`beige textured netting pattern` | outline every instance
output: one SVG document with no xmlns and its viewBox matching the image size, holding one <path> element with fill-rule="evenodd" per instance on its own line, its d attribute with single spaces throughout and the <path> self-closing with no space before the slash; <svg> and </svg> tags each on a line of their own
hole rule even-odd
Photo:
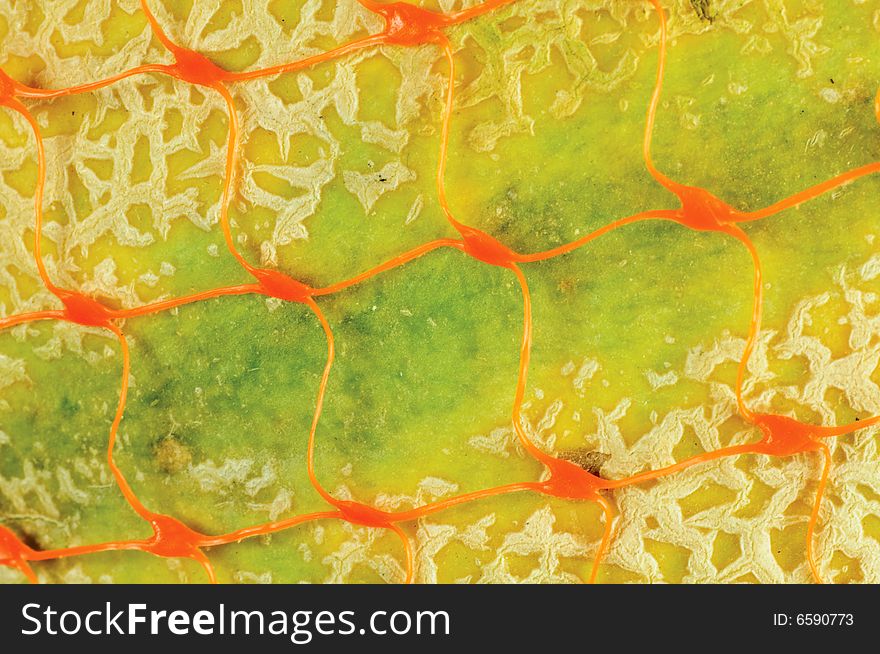
<svg viewBox="0 0 880 654">
<path fill-rule="evenodd" d="M 128 357 L 121 313 L 89 322 L 90 305 L 76 313 L 57 290 L 75 289 L 76 297 L 94 297 L 125 312 L 170 300 L 155 289 L 176 271 L 171 264 L 119 262 L 99 245 L 108 239 L 130 252 L 169 240 L 180 223 L 207 231 L 226 229 L 228 249 L 248 245 L 259 254 L 259 268 L 237 258 L 258 281 L 221 294 L 255 293 L 308 305 L 322 322 L 332 351 L 332 333 L 314 299 L 333 292 L 266 275 L 285 248 L 307 239 L 328 187 L 339 178 L 367 216 L 381 196 L 398 194 L 421 175 L 405 156 L 415 137 L 427 134 L 443 140 L 437 181 L 443 210 L 462 240 L 443 239 L 411 257 L 393 261 L 395 267 L 440 247 L 452 247 L 484 262 L 516 271 L 525 298 L 529 291 L 518 265 L 541 256 L 516 254 L 451 216 L 443 188 L 448 120 L 425 128 L 424 116 L 450 115 L 454 95 L 442 62 L 469 48 L 481 65 L 479 74 L 454 89 L 456 111 L 491 102 L 499 110 L 470 127 L 465 142 L 475 153 L 493 153 L 506 139 L 535 130 L 523 95 L 522 78 L 562 64 L 572 80 L 546 109 L 556 120 L 571 117 L 595 94 L 612 93 L 647 64 L 641 59 L 677 37 L 718 29 L 742 36 L 747 48 L 769 48 L 756 26 L 735 13 L 748 4 L 764 7 L 765 30 L 783 35 L 797 78 L 813 76 L 813 59 L 826 51 L 819 33 L 821 18 L 789 21 L 784 0 L 723 2 L 706 3 L 683 0 L 654 6 L 646 0 L 492 2 L 492 12 L 466 14 L 480 3 L 439 0 L 439 11 L 462 20 L 403 37 L 371 2 L 303 3 L 295 24 L 281 23 L 264 2 L 241 0 L 238 11 L 224 12 L 222 0 L 196 0 L 185 21 L 176 21 L 159 2 L 149 3 L 168 40 L 194 52 L 213 53 L 242 48 L 252 54 L 247 70 L 260 70 L 307 59 L 373 34 L 389 37 L 332 59 L 332 76 L 319 88 L 307 74 L 295 76 L 296 91 L 281 94 L 268 75 L 228 85 L 231 100 L 210 88 L 169 75 L 139 75 L 87 93 L 91 114 L 72 134 L 43 133 L 46 165 L 43 204 L 67 217 L 60 223 L 47 214 L 43 226 L 45 276 L 34 264 L 34 197 L 17 183 L 16 172 L 34 166 L 34 141 L 23 118 L 8 110 L 23 138 L 15 143 L 0 139 L 0 278 L 4 291 L 3 317 L 56 312 L 51 339 L 37 349 L 43 358 L 78 355 L 88 360 Z M 387 581 L 438 582 L 441 554 L 452 545 L 490 556 L 479 572 L 458 582 L 580 582 L 571 560 L 603 559 L 636 581 L 801 583 L 810 579 L 809 561 L 785 566 L 775 554 L 774 533 L 807 524 L 822 469 L 821 446 L 833 463 L 813 540 L 821 575 L 831 580 L 843 565 L 857 566 L 862 581 L 880 582 L 880 550 L 864 525 L 880 522 L 877 426 L 871 426 L 794 456 L 726 456 L 642 483 L 596 486 L 580 496 L 605 508 L 605 533 L 600 542 L 559 524 L 552 497 L 573 499 L 554 484 L 561 425 L 592 413 L 597 428 L 583 437 L 585 445 L 604 454 L 601 480 L 625 480 L 675 464 L 681 443 L 695 435 L 705 453 L 754 442 L 763 414 L 779 402 L 811 411 L 830 427 L 837 422 L 836 396 L 866 418 L 880 415 L 880 388 L 871 378 L 880 363 L 880 254 L 836 267 L 834 287 L 799 300 L 782 329 L 757 329 L 746 338 L 728 332 L 705 335 L 690 347 L 684 367 L 646 373 L 652 389 L 686 382 L 703 387 L 712 404 L 654 414 L 646 433 L 625 438 L 621 426 L 635 399 L 622 396 L 610 412 L 590 405 L 588 388 L 608 374 L 589 352 L 577 353 L 559 372 L 559 385 L 570 388 L 565 398 L 517 396 L 513 423 L 465 437 L 473 452 L 507 461 L 532 455 L 549 468 L 544 480 L 511 486 L 540 493 L 541 505 L 511 527 L 491 512 L 465 526 L 446 520 L 442 509 L 459 503 L 457 482 L 426 476 L 413 496 L 378 495 L 372 513 L 347 490 L 320 493 L 334 509 L 291 519 L 283 484 L 257 465 L 232 468 L 189 467 L 204 489 L 216 491 L 229 478 L 277 493 L 262 534 L 304 524 L 300 554 L 324 540 L 324 518 L 342 518 L 346 537 L 324 560 L 328 582 L 346 582 L 360 565 Z M 0 0 L 8 30 L 0 48 L 0 60 L 40 55 L 45 66 L 31 86 L 58 90 L 109 78 L 149 62 L 173 67 L 181 62 L 148 25 L 111 44 L 100 26 L 114 14 L 142 11 L 139 1 L 73 0 L 38 3 Z M 320 142 L 317 157 L 303 165 L 254 162 L 239 154 L 232 162 L 235 208 L 272 217 L 254 245 L 243 230 L 230 237 L 225 192 L 214 182 L 231 163 L 225 128 L 233 106 L 241 144 L 260 131 L 274 135 L 284 160 L 298 138 Z M 51 497 L 57 479 L 75 502 L 88 478 L 114 483 L 101 460 L 102 471 L 37 471 L 26 463 L 21 476 L 0 477 L 0 500 L 8 512 L 64 522 Z M 202 551 L 254 535 L 246 529 L 216 537 L 204 536 L 142 506 L 129 488 L 128 502 L 155 528 L 155 538 L 125 548 L 198 559 L 213 579 L 213 569 Z M 626 48 L 612 65 L 599 61 L 581 35 L 585 16 L 601 11 L 624 31 L 662 18 L 662 32 L 646 28 L 641 50 Z M 370 92 L 359 86 L 356 70 L 378 48 L 399 73 L 393 115 L 383 121 L 358 118 Z M 736 222 L 754 219 L 712 204 L 713 228 L 695 222 L 694 195 L 654 169 L 645 145 L 646 160 L 657 181 L 681 198 L 683 210 L 647 212 L 697 229 L 718 231 L 751 244 Z M 342 169 L 345 143 L 321 118 L 330 109 L 365 142 L 388 153 L 376 184 L 373 173 Z M 18 580 L 41 555 L 0 535 L 0 581 Z M 810 328 L 816 315 L 850 326 L 845 354 Z M 28 381 L 27 363 L 0 352 L 0 389 Z M 208 138 L 208 155 L 176 174 L 169 164 L 218 128 L 221 136 Z M 773 385 L 775 363 L 805 360 L 805 375 L 794 385 Z M 375 547 L 390 529 L 402 538 L 406 562 Z M 665 575 L 658 560 L 671 551 L 687 560 L 679 575 Z M 400 224 L 411 224 L 435 199 L 419 194 Z M 82 345 L 85 333 L 110 338 L 102 355 Z M 724 501 L 688 511 L 694 497 L 705 492 Z M 274 193 L 266 175 L 296 190 L 293 199 Z M 239 570 L 236 580 L 273 581 L 271 574 Z M 730 436 L 730 420 L 739 413 L 754 424 Z M 0 454 L 28 433 L 0 434 Z M 128 484 L 112 462 L 115 423 L 108 457 L 123 492 Z M 722 371 L 738 364 L 744 375 L 733 384 Z M 721 562 L 717 554 L 721 541 L 738 543 Z M 13 337 L 26 342 L 28 324 L 13 324 Z M 613 487 L 613 513 L 597 491 Z M 215 246 L 194 254 L 207 257 L 229 256 Z M 78 183 L 88 202 L 85 209 L 70 192 Z M 137 152 L 148 152 L 149 171 L 136 166 Z M 65 580 L 82 581 L 85 575 L 73 564 Z M 142 207 L 152 208 L 149 221 L 138 220 Z M 214 191 L 200 192 L 197 181 L 206 181 Z M 508 27 L 497 30 L 495 11 Z M 407 534 L 397 523 L 409 519 Z"/>
</svg>

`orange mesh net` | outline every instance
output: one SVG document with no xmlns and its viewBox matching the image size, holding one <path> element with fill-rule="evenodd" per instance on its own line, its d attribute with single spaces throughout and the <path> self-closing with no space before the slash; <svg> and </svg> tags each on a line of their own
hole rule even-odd
<svg viewBox="0 0 880 654">
<path fill-rule="evenodd" d="M 703 188 L 679 184 L 657 169 L 651 160 L 651 143 L 666 67 L 667 21 L 658 0 L 649 0 L 659 19 L 659 56 L 656 80 L 647 111 L 643 145 L 644 162 L 653 178 L 681 201 L 679 209 L 648 211 L 620 218 L 576 240 L 544 252 L 518 253 L 484 232 L 460 222 L 452 213 L 446 196 L 445 177 L 454 91 L 454 57 L 444 29 L 487 14 L 516 0 L 490 0 L 468 9 L 447 13 L 428 11 L 405 3 L 358 2 L 384 20 L 384 30 L 316 55 L 281 65 L 236 74 L 222 69 L 197 52 L 181 47 L 168 38 L 144 1 L 140 2 L 155 37 L 174 56 L 174 64 L 144 64 L 105 79 L 57 90 L 38 89 L 19 83 L 0 70 L 0 104 L 25 117 L 34 134 L 38 162 L 38 181 L 34 199 L 34 260 L 44 286 L 55 295 L 64 308 L 17 314 L 0 319 L 0 329 L 39 320 L 58 320 L 110 330 L 120 343 L 123 361 L 119 399 L 107 442 L 107 463 L 127 503 L 154 530 L 151 538 L 115 541 L 41 551 L 24 544 L 12 531 L 0 525 L 0 564 L 19 570 L 33 583 L 38 579 L 29 563 L 115 550 L 137 550 L 168 558 L 190 558 L 201 564 L 211 582 L 216 582 L 216 574 L 205 549 L 285 530 L 307 522 L 334 519 L 372 528 L 390 530 L 398 536 L 405 551 L 407 584 L 415 578 L 413 548 L 401 525 L 477 499 L 519 492 L 532 492 L 563 499 L 598 503 L 604 514 L 604 530 L 588 580 L 595 582 L 600 562 L 611 544 L 616 513 L 607 492 L 669 475 L 707 461 L 749 453 L 780 457 L 809 452 L 821 452 L 824 463 L 807 530 L 806 553 L 813 577 L 820 583 L 812 542 L 831 465 L 830 451 L 823 439 L 880 424 L 880 415 L 837 427 L 817 427 L 781 415 L 756 413 L 745 404 L 742 391 L 747 365 L 760 331 L 763 299 L 762 268 L 758 251 L 740 224 L 768 218 L 880 170 L 880 162 L 858 167 L 756 211 L 740 212 Z M 604 479 L 567 460 L 550 456 L 527 436 L 521 414 L 530 360 L 532 320 L 529 286 L 521 265 L 563 256 L 624 225 L 647 220 L 672 221 L 692 230 L 717 232 L 738 240 L 748 251 L 753 261 L 753 308 L 746 346 L 739 362 L 735 390 L 739 416 L 760 430 L 762 437 L 756 442 L 726 447 L 690 457 L 672 465 L 617 479 Z M 546 467 L 542 481 L 524 481 L 462 494 L 404 511 L 385 511 L 361 502 L 337 499 L 322 486 L 314 471 L 315 436 L 334 357 L 334 334 L 317 301 L 441 248 L 453 248 L 486 264 L 507 269 L 516 277 L 523 297 L 523 330 L 511 422 L 525 452 Z M 380 44 L 408 47 L 430 44 L 441 49 L 447 62 L 448 74 L 435 185 L 441 209 L 460 238 L 432 240 L 355 276 L 322 288 L 312 288 L 277 270 L 255 267 L 235 247 L 228 212 L 237 160 L 238 120 L 228 85 L 302 69 Z M 125 409 L 130 369 L 130 353 L 121 321 L 213 298 L 251 293 L 306 305 L 317 317 L 326 335 L 327 353 L 308 439 L 307 473 L 314 488 L 329 506 L 326 510 L 259 524 L 220 535 L 200 534 L 172 516 L 152 512 L 139 499 L 114 460 L 114 446 Z M 222 287 L 129 309 L 114 309 L 86 295 L 54 285 L 40 255 L 46 164 L 41 130 L 23 100 L 46 99 L 91 92 L 132 76 L 157 73 L 216 91 L 225 101 L 230 121 L 219 223 L 229 252 L 254 279 L 253 283 Z M 880 122 L 880 93 L 873 107 Z"/>
</svg>

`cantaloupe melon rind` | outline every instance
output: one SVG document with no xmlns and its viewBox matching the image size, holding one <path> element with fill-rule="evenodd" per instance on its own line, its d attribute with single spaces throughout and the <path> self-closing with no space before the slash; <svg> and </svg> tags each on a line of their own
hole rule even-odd
<svg viewBox="0 0 880 654">
<path fill-rule="evenodd" d="M 535 343 L 526 410 L 532 435 L 551 452 L 605 452 L 604 476 L 616 478 L 749 437 L 731 390 L 750 316 L 750 260 L 732 239 L 649 222 L 619 230 L 576 253 L 527 268 L 535 304 Z M 676 204 L 643 170 L 641 135 L 657 57 L 657 21 L 647 1 L 519 3 L 450 31 L 459 70 L 448 175 L 449 198 L 456 215 L 522 251 L 535 251 L 569 241 L 621 215 Z M 324 302 L 340 346 L 318 438 L 317 474 L 335 492 L 392 509 L 487 486 L 540 477 L 540 467 L 522 456 L 508 424 L 522 310 L 518 289 L 509 274 L 439 252 Z M 322 285 L 347 277 L 427 240 L 450 234 L 436 205 L 433 179 L 446 70 L 437 49 L 384 47 L 303 73 L 233 87 L 243 126 L 242 159 L 232 212 L 239 245 L 252 259 Z M 755 208 L 880 156 L 880 133 L 872 107 L 880 75 L 880 16 L 868 3 L 663 3 L 670 16 L 669 66 L 654 142 L 655 163 L 679 181 L 700 184 L 741 209 Z M 323 507 L 305 477 L 304 444 L 325 349 L 321 328 L 303 308 L 252 298 L 227 298 L 128 323 L 133 359 L 132 391 L 116 455 L 144 502 L 210 534 Z M 83 97 L 32 104 L 48 148 L 45 260 L 57 282 L 126 306 L 243 280 L 216 227 L 227 121 L 220 98 L 162 78 L 143 77 Z M 880 413 L 876 179 L 866 178 L 817 201 L 747 228 L 762 254 L 766 284 L 766 324 L 749 369 L 747 396 L 753 406 L 832 425 Z M 106 335 L 58 322 L 0 333 L 0 512 L 4 524 L 42 548 L 149 535 L 112 485 L 102 453 L 118 390 L 119 348 Z M 819 468 L 818 456 L 732 458 L 613 495 L 620 522 L 599 581 L 807 581 L 804 535 Z M 586 579 L 602 529 L 597 507 L 522 495 L 487 500 L 405 526 L 416 547 L 418 581 L 576 581 Z M 168 57 L 152 39 L 136 3 L 0 3 L 0 67 L 32 85 L 56 89 Z M 230 69 L 267 66 L 318 52 L 382 25 L 355 3 L 269 3 L 267 8 L 201 1 L 154 7 L 170 36 Z M 403 573 L 398 541 L 382 532 L 328 522 L 210 551 L 222 581 L 398 581 Z M 829 582 L 880 580 L 880 508 L 876 429 L 831 442 L 835 463 L 815 542 L 820 569 Z M 6 313 L 54 307 L 32 264 L 34 151 L 26 123 L 5 110 L 0 116 L 1 301 Z M 36 564 L 44 581 L 201 581 L 198 565 L 128 552 Z"/>
</svg>

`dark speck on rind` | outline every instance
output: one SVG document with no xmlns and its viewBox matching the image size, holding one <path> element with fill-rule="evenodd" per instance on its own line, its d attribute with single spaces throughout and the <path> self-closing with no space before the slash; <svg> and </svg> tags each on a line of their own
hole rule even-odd
<svg viewBox="0 0 880 654">
<path fill-rule="evenodd" d="M 714 22 L 715 17 L 710 10 L 711 0 L 690 0 L 690 4 L 697 14 L 700 20 L 709 22 L 710 23 Z"/>
<path fill-rule="evenodd" d="M 36 536 L 27 529 L 22 529 L 21 533 L 19 537 L 20 541 L 26 546 L 32 549 L 40 549 L 40 545 Z"/>
<path fill-rule="evenodd" d="M 573 463 L 579 466 L 587 472 L 597 477 L 601 477 L 601 469 L 610 457 L 609 454 L 600 452 L 586 448 L 578 448 L 570 450 L 563 451 L 558 454 L 559 458 Z"/>
<path fill-rule="evenodd" d="M 62 399 L 59 405 L 59 409 L 65 417 L 70 417 L 78 413 L 80 409 L 79 402 L 76 401 L 65 395 Z"/>
</svg>

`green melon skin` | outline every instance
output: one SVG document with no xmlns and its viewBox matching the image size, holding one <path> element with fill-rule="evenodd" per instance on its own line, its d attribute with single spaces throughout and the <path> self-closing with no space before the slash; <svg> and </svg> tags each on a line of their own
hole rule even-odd
<svg viewBox="0 0 880 654">
<path fill-rule="evenodd" d="M 446 189 L 456 217 L 523 253 L 549 249 L 639 210 L 677 208 L 676 198 L 650 179 L 642 157 L 643 121 L 656 74 L 658 21 L 648 2 L 521 2 L 449 31 L 456 54 L 456 89 Z M 509 443 L 497 452 L 479 443 L 503 442 L 509 429 L 522 326 L 522 297 L 514 275 L 451 250 L 440 250 L 319 302 L 336 336 L 337 354 L 317 435 L 316 474 L 329 491 L 370 503 L 425 503 L 439 486 L 452 494 L 541 477 L 542 468 Z M 534 340 L 524 413 L 535 430 L 551 415 L 538 440 L 558 453 L 609 453 L 605 475 L 679 461 L 703 448 L 694 429 L 683 429 L 674 451 L 656 450 L 654 463 L 640 459 L 666 418 L 684 409 L 727 412 L 716 435 L 724 445 L 749 429 L 730 406 L 736 360 L 718 365 L 706 379 L 687 374 L 696 353 L 747 335 L 752 306 L 752 260 L 735 240 L 662 221 L 624 227 L 567 256 L 523 266 L 533 296 Z M 132 357 L 131 388 L 115 457 L 144 505 L 210 534 L 327 508 L 306 477 L 306 444 L 327 345 L 319 323 L 306 307 L 250 296 L 216 299 L 125 322 Z M 668 65 L 653 142 L 656 167 L 679 182 L 701 186 L 743 211 L 759 208 L 849 169 L 880 159 L 880 129 L 872 105 L 880 80 L 880 14 L 871 2 L 691 2 L 662 2 L 671 19 Z M 244 256 L 258 263 L 282 212 L 255 201 L 255 187 L 291 205 L 305 193 L 269 171 L 330 159 L 333 171 L 299 237 L 278 248 L 272 265 L 315 287 L 342 280 L 433 238 L 455 237 L 438 206 L 434 184 L 446 66 L 440 52 L 425 46 L 418 56 L 386 48 L 259 84 L 283 109 L 257 103 L 242 84 L 231 87 L 245 127 L 232 219 Z M 51 151 L 46 208 L 46 258 L 77 288 L 88 290 L 110 258 L 116 287 L 147 301 L 250 280 L 226 250 L 218 224 L 200 228 L 167 200 L 185 192 L 196 214 L 217 218 L 227 121 L 218 98 L 164 79 L 121 81 L 127 92 L 177 98 L 155 125 L 167 140 L 191 130 L 192 140 L 160 164 L 120 145 L 128 118 L 109 91 L 30 105 Z M 880 235 L 880 177 L 874 176 L 745 228 L 760 252 L 764 270 L 767 373 L 753 380 L 748 396 L 767 409 L 841 424 L 880 411 L 877 240 Z M 0 332 L 0 523 L 39 549 L 150 536 L 150 528 L 126 504 L 106 466 L 105 447 L 119 391 L 121 359 L 116 340 L 99 330 L 46 322 Z M 805 455 L 777 462 L 745 456 L 609 496 L 620 512 L 617 537 L 599 573 L 600 582 L 807 582 L 804 536 L 821 462 Z M 418 552 L 417 582 L 586 581 L 603 528 L 600 507 L 522 494 L 486 499 L 404 526 Z M 221 582 L 401 582 L 404 554 L 395 535 L 326 520 L 207 551 Z M 159 61 L 163 50 L 142 37 L 147 24 L 134 3 L 99 18 L 85 1 L 67 22 L 90 26 L 90 40 L 53 36 L 54 51 L 23 52 L 54 11 L 42 0 L 23 7 L 0 3 L 0 67 L 34 85 L 66 85 L 60 70 L 87 80 L 125 46 L 141 60 Z M 835 440 L 831 481 L 821 513 L 815 551 L 827 582 L 880 582 L 880 484 L 876 428 Z M 36 161 L 26 122 L 0 111 L 0 143 L 11 155 L 0 162 L 0 307 L 7 312 L 54 305 L 32 270 L 12 263 L 31 247 Z M 33 564 L 41 582 L 204 582 L 198 563 L 120 551 Z M 135 247 L 110 230 L 73 248 L 74 228 L 129 191 L 121 184 L 96 199 L 88 181 L 133 160 L 132 176 L 162 168 L 153 201 L 133 208 L 122 220 L 153 239 Z M 353 73 L 359 100 L 353 124 L 334 106 L 320 110 L 320 128 L 340 145 L 337 151 L 313 135 L 294 138 L 289 151 L 256 119 L 261 111 L 287 111 L 305 98 L 304 79 L 315 95 Z M 268 48 L 258 31 L 205 52 L 219 64 L 237 70 L 278 63 L 295 41 L 294 25 L 331 20 L 334 12 L 309 1 L 266 5 L 285 47 Z M 388 162 L 400 162 L 413 174 L 365 210 L 344 171 L 377 176 Z M 151 3 L 173 38 L 193 46 L 187 21 L 198 2 Z M 408 64 L 430 85 L 405 125 L 395 118 L 413 80 L 399 71 Z M 399 152 L 364 139 L 361 125 L 372 120 L 408 135 Z M 241 2 L 224 1 L 199 38 L 243 23 Z M 350 39 L 356 27 L 339 20 L 309 44 L 324 49 Z M 819 350 L 789 352 L 780 346 L 805 309 L 804 334 Z M 360 17 L 361 34 L 380 26 L 351 1 L 335 12 Z M 0 568 L 0 582 L 24 582 L 18 572 Z M 806 391 L 841 370 L 816 398 Z M 651 375 L 671 372 L 677 381 L 658 386 Z M 185 117 L 208 106 L 198 127 Z M 167 234 L 155 226 L 165 213 L 171 217 Z M 103 144 L 93 154 L 78 151 L 90 141 Z M 589 361 L 597 372 L 576 380 Z"/>
</svg>

